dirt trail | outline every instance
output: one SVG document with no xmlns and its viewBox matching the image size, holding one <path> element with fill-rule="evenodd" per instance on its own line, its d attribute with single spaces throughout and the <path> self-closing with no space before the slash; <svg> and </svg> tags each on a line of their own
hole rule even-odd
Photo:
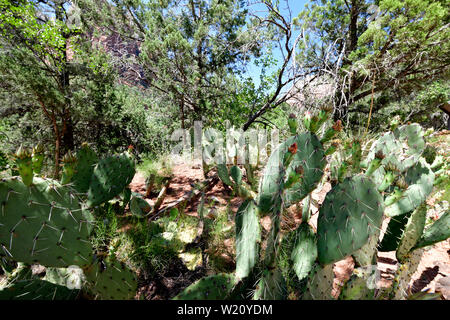
<svg viewBox="0 0 450 320">
<path fill-rule="evenodd" d="M 196 183 L 202 182 L 205 179 L 200 165 L 193 163 L 188 163 L 173 166 L 173 177 L 165 198 L 161 206 L 161 209 L 175 202 L 190 191 Z M 230 192 L 224 188 L 223 184 L 219 181 L 214 187 L 206 193 L 206 198 L 215 203 L 210 209 L 215 210 L 226 206 L 230 201 L 230 208 L 235 212 L 242 201 L 231 196 Z M 141 172 L 137 172 L 130 184 L 130 188 L 133 192 L 137 192 L 145 195 L 146 189 L 144 176 Z M 198 201 L 186 208 L 185 214 L 197 216 L 197 209 Z M 147 198 L 146 201 L 153 205 L 156 199 L 157 195 L 154 194 L 151 199 Z"/>
</svg>

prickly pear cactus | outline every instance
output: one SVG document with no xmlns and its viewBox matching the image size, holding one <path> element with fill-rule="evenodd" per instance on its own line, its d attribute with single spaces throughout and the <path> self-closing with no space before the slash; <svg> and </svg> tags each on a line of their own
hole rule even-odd
<svg viewBox="0 0 450 320">
<path fill-rule="evenodd" d="M 203 278 L 197 281 L 188 287 L 175 297 L 173 300 L 225 300 L 232 290 L 236 284 L 235 276 L 232 274 L 227 274 L 223 273 Z"/>
<path fill-rule="evenodd" d="M 448 210 L 436 221 L 429 227 L 425 229 L 421 237 L 415 245 L 414 249 L 425 247 L 444 240 L 448 239 L 450 236 L 450 210 Z"/>
<path fill-rule="evenodd" d="M 368 281 L 367 277 L 364 272 L 358 272 L 360 273 L 355 273 L 351 275 L 350 279 L 346 282 L 339 296 L 339 300 L 369 300 L 373 299 L 374 295 L 374 290 L 369 288 L 367 283 Z"/>
<path fill-rule="evenodd" d="M 327 194 L 319 212 L 317 233 L 318 241 L 318 257 L 321 264 L 327 264 L 335 262 L 343 258 L 359 249 L 368 242 L 369 238 L 378 231 L 381 225 L 384 208 L 383 200 L 381 194 L 377 191 L 374 183 L 369 179 L 363 175 L 359 175 L 352 178 L 348 178 L 342 183 L 338 184 Z"/>
<path fill-rule="evenodd" d="M 359 249 L 352 253 L 356 265 L 363 266 L 368 266 L 376 263 L 377 246 L 380 234 L 380 229 L 376 229 L 374 233 L 370 236 L 368 242 Z"/>
<path fill-rule="evenodd" d="M 323 147 L 316 135 L 309 133 L 303 133 L 289 138 L 276 149 L 271 155 L 264 170 L 263 176 L 259 188 L 259 204 L 260 210 L 264 213 L 270 212 L 273 208 L 273 202 L 274 194 L 279 192 L 279 178 L 281 173 L 280 166 L 283 166 L 283 157 L 287 152 L 289 147 L 296 143 L 298 149 L 288 167 L 285 168 L 286 178 L 290 176 L 292 172 L 300 171 L 302 175 L 302 179 L 284 192 L 284 201 L 286 206 L 300 201 L 308 195 L 316 187 L 317 183 L 321 180 L 326 162 Z"/>
<path fill-rule="evenodd" d="M 143 216 L 151 211 L 151 207 L 149 203 L 143 199 L 140 195 L 136 194 L 133 194 L 130 203 L 130 210 L 132 214 L 139 217 L 143 217 Z"/>
<path fill-rule="evenodd" d="M 94 167 L 87 195 L 87 206 L 92 207 L 98 205 L 113 198 L 121 192 L 133 179 L 135 172 L 135 166 L 134 159 L 127 153 L 122 153 L 122 154 L 109 157 L 103 159 Z"/>
<path fill-rule="evenodd" d="M 218 175 L 220 179 L 221 179 L 223 183 L 229 186 L 233 186 L 233 182 L 231 181 L 228 169 L 225 164 L 218 164 L 217 167 Z"/>
<path fill-rule="evenodd" d="M 302 223 L 295 231 L 294 236 L 294 242 L 291 254 L 291 259 L 293 262 L 293 267 L 296 274 L 299 280 L 301 280 L 308 276 L 309 273 L 313 267 L 317 256 L 317 251 L 316 236 L 314 232 L 310 226 L 306 223 Z"/>
<path fill-rule="evenodd" d="M 19 280 L 9 285 L 2 290 L 0 290 L 0 300 L 72 300 L 76 299 L 80 291 L 76 289 L 72 290 L 65 286 L 52 283 L 44 280 L 36 279 L 28 279 L 26 280 Z"/>
<path fill-rule="evenodd" d="M 273 270 L 263 270 L 263 274 L 258 282 L 253 298 L 253 300 L 281 300 L 286 299 L 287 293 L 286 282 L 280 270 L 277 268 Z"/>
<path fill-rule="evenodd" d="M 40 174 L 42 170 L 44 158 L 44 150 L 42 144 L 39 143 L 33 148 L 32 153 L 32 160 L 33 172 L 36 174 Z"/>
<path fill-rule="evenodd" d="M 425 203 L 424 203 L 414 211 L 409 218 L 404 230 L 397 249 L 396 254 L 397 260 L 402 263 L 405 257 L 411 250 L 415 245 L 420 238 L 422 234 L 424 229 L 427 211 L 427 207 Z"/>
<path fill-rule="evenodd" d="M 259 244 L 261 240 L 259 219 L 258 216 L 258 210 L 256 205 L 253 200 L 245 200 L 239 208 L 236 214 L 235 222 L 236 226 L 236 276 L 240 279 L 247 277 L 259 259 Z"/>
<path fill-rule="evenodd" d="M 93 294 L 95 299 L 104 300 L 127 300 L 131 299 L 135 296 L 137 288 L 137 280 L 135 274 L 125 264 L 121 263 L 111 256 L 110 256 L 103 260 L 99 259 L 92 265 L 85 269 L 85 273 L 88 287 Z"/>
<path fill-rule="evenodd" d="M 332 294 L 333 284 L 334 279 L 333 264 L 329 264 L 322 267 L 320 265 L 316 264 L 310 274 L 309 279 L 307 286 L 307 290 L 303 296 L 303 300 L 333 300 Z"/>
<path fill-rule="evenodd" d="M 63 166 L 61 181 L 61 184 L 66 184 L 70 183 L 75 172 L 75 168 L 77 160 L 75 156 L 70 152 L 72 151 L 68 151 L 68 153 L 64 156 L 62 160 Z"/>
<path fill-rule="evenodd" d="M 98 157 L 93 150 L 89 147 L 87 143 L 83 143 L 80 149 L 76 152 L 77 161 L 75 170 L 74 174 L 72 178 L 74 188 L 81 193 L 85 193 L 88 191 L 91 179 L 95 164 L 98 162 Z"/>
<path fill-rule="evenodd" d="M 19 173 L 21 177 L 23 182 L 26 186 L 30 186 L 33 182 L 33 169 L 32 158 L 31 154 L 28 150 L 21 146 L 20 146 L 16 153 L 14 155 L 15 162 Z"/>
<path fill-rule="evenodd" d="M 435 175 L 429 166 L 422 157 L 417 164 L 407 170 L 405 177 L 406 182 L 409 186 L 403 193 L 402 198 L 395 202 L 391 205 L 386 207 L 385 214 L 391 217 L 406 213 L 413 210 L 424 202 L 433 189 L 433 186 Z"/>
<path fill-rule="evenodd" d="M 399 265 L 394 278 L 391 296 L 394 300 L 400 300 L 405 299 L 408 295 L 409 284 L 411 280 L 411 278 L 417 270 L 418 267 L 424 253 L 424 249 L 418 249 L 408 253 L 405 257 L 403 263 Z"/>
<path fill-rule="evenodd" d="M 372 147 L 367 157 L 367 161 L 370 161 L 374 159 L 377 152 L 382 152 L 385 156 L 382 161 L 382 165 L 390 164 L 396 166 L 400 171 L 404 171 L 416 164 L 425 148 L 425 141 L 423 137 L 423 132 L 418 124 L 411 124 L 409 125 L 405 125 L 398 128 L 393 132 L 388 132 L 382 135 Z"/>
<path fill-rule="evenodd" d="M 239 167 L 235 166 L 232 166 L 230 170 L 230 175 L 234 181 L 237 186 L 240 186 L 242 182 L 242 173 Z"/>
<path fill-rule="evenodd" d="M 396 137 L 401 141 L 405 141 L 408 146 L 406 150 L 407 155 L 413 156 L 417 157 L 421 155 L 424 150 L 426 145 L 424 137 L 424 132 L 421 126 L 417 123 L 414 123 L 401 126 L 394 131 Z"/>
<path fill-rule="evenodd" d="M 40 178 L 34 178 L 34 184 L 28 187 L 17 177 L 0 180 L 0 255 L 6 258 L 10 258 L 16 261 L 28 263 L 39 263 L 46 266 L 55 267 L 67 267 L 71 265 L 77 265 L 82 266 L 91 262 L 92 248 L 89 237 L 91 231 L 93 218 L 90 212 L 82 208 L 74 190 L 66 186 L 62 186 L 56 181 Z"/>
</svg>

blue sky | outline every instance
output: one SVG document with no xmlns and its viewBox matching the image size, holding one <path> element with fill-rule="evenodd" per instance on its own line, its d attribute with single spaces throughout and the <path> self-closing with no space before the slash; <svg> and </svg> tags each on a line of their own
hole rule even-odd
<svg viewBox="0 0 450 320">
<path fill-rule="evenodd" d="M 259 86 L 260 80 L 261 68 L 257 66 L 252 63 L 250 63 L 247 68 L 247 72 L 244 76 L 250 76 L 257 87 Z M 303 9 L 305 5 L 310 0 L 287 0 L 292 13 L 292 17 L 297 16 Z M 275 48 L 273 53 L 274 57 L 278 62 L 278 66 L 273 68 L 272 70 L 268 70 L 267 73 L 271 73 L 277 69 L 281 66 L 282 60 L 281 52 Z M 263 5 L 253 5 L 248 8 L 251 12 L 255 11 L 259 11 L 265 8 Z M 283 9 L 285 6 L 285 0 L 280 0 L 281 5 L 279 6 Z M 263 12 L 260 13 L 263 14 Z"/>
</svg>

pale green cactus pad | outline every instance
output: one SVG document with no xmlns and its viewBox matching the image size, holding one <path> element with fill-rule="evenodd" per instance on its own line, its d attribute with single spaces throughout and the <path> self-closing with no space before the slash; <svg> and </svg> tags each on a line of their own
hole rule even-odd
<svg viewBox="0 0 450 320">
<path fill-rule="evenodd" d="M 259 257 L 260 228 L 257 207 L 253 200 L 245 200 L 237 211 L 235 220 L 236 228 L 236 276 L 240 279 L 247 277 L 257 262 Z"/>
</svg>

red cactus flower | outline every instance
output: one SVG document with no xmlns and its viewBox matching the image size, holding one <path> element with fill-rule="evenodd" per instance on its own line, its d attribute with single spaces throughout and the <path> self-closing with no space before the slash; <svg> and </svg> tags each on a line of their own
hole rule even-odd
<svg viewBox="0 0 450 320">
<path fill-rule="evenodd" d="M 296 154 L 297 150 L 298 150 L 297 143 L 293 143 L 288 149 L 288 151 L 292 154 Z"/>
<path fill-rule="evenodd" d="M 342 130 L 342 124 L 341 120 L 337 120 L 335 124 L 331 127 L 336 131 L 338 131 L 338 132 Z"/>
</svg>

